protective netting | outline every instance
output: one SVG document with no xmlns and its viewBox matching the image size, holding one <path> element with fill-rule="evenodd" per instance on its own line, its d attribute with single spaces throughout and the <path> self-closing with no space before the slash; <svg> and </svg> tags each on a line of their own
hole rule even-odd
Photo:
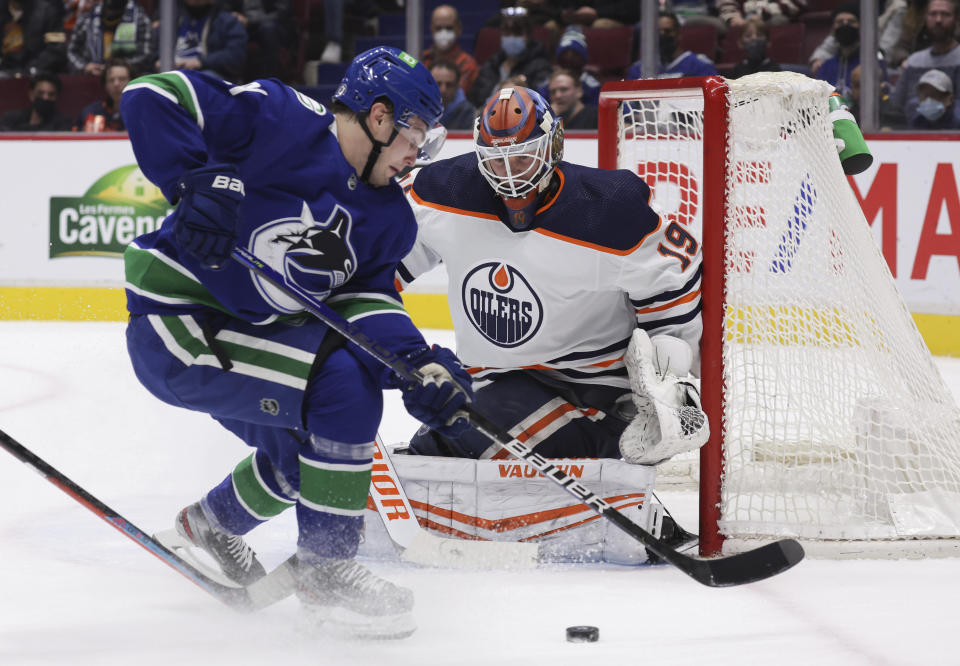
<svg viewBox="0 0 960 666">
<path fill-rule="evenodd" d="M 723 335 L 724 451 L 720 532 L 736 538 L 787 536 L 823 540 L 960 538 L 960 415 L 903 301 L 844 174 L 834 144 L 827 100 L 831 87 L 796 74 L 757 74 L 729 82 L 729 132 L 726 173 L 703 173 L 703 97 L 700 90 L 648 90 L 626 93 L 619 116 L 618 167 L 637 171 L 653 187 L 652 205 L 668 218 L 701 228 L 702 179 L 725 178 L 728 203 L 724 260 L 727 287 L 723 331 L 706 331 L 704 335 Z"/>
</svg>

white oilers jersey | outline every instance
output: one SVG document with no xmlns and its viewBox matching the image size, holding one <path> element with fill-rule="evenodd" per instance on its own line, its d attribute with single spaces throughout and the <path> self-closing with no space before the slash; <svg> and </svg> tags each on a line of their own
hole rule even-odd
<svg viewBox="0 0 960 666">
<path fill-rule="evenodd" d="M 648 205 L 649 189 L 640 178 L 626 171 L 606 171 L 561 162 L 557 169 L 559 187 L 539 207 L 532 229 L 517 232 L 502 221 L 506 208 L 478 172 L 474 153 L 431 164 L 420 171 L 407 193 L 419 224 L 417 243 L 398 269 L 398 280 L 404 286 L 442 261 L 449 276 L 448 296 L 456 337 L 457 354 L 481 383 L 514 368 L 543 369 L 561 380 L 629 387 L 622 358 L 634 327 L 641 326 L 653 336 L 664 333 L 686 339 L 697 354 L 701 330 L 699 241 L 682 225 L 663 222 Z"/>
</svg>

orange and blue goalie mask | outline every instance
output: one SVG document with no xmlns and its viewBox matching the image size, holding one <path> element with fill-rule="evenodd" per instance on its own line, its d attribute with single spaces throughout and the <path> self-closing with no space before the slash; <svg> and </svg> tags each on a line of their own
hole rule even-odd
<svg viewBox="0 0 960 666">
<path fill-rule="evenodd" d="M 498 195 L 504 198 L 508 212 L 528 208 L 535 203 L 538 192 L 548 184 L 556 164 L 562 159 L 563 143 L 562 125 L 542 96 L 533 90 L 521 87 L 510 87 L 497 91 L 487 101 L 476 123 L 474 137 L 480 172 Z M 528 211 L 515 226 L 527 227 L 532 220 L 532 211 Z"/>
</svg>

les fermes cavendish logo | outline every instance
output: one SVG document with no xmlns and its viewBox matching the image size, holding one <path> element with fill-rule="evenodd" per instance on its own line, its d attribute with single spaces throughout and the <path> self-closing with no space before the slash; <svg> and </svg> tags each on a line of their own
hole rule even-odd
<svg viewBox="0 0 960 666">
<path fill-rule="evenodd" d="M 50 197 L 50 258 L 73 256 L 121 256 L 128 244 L 138 236 L 156 230 L 172 209 L 158 188 L 147 179 L 136 165 L 128 165 L 112 170 L 100 178 L 81 197 Z"/>
</svg>

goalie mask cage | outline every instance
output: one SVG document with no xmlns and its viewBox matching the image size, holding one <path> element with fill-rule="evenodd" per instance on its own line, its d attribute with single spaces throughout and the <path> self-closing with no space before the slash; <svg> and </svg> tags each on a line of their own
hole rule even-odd
<svg viewBox="0 0 960 666">
<path fill-rule="evenodd" d="M 756 541 L 787 536 L 800 538 L 811 555 L 866 557 L 960 554 L 960 415 L 907 309 L 842 170 L 832 134 L 827 84 L 794 73 L 761 74 L 730 81 L 717 77 L 615 82 L 604 85 L 600 100 L 599 166 L 634 170 L 652 186 L 652 204 L 665 223 L 676 221 L 702 232 L 702 401 L 711 423 L 711 438 L 700 453 L 700 529 L 702 554 L 731 552 L 756 545 Z"/>
</svg>

